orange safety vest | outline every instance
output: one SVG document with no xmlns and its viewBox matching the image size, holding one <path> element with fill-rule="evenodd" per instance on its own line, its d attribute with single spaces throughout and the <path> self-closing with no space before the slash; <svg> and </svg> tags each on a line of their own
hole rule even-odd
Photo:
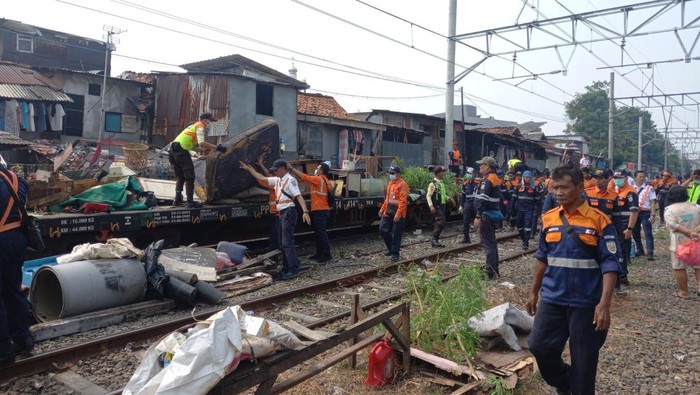
<svg viewBox="0 0 700 395">
<path fill-rule="evenodd" d="M 383 204 L 380 210 L 384 214 L 389 206 L 390 205 L 398 207 L 395 215 L 405 219 L 406 216 L 409 190 L 408 185 L 402 178 L 389 181 L 387 188 L 387 194 Z"/>
<path fill-rule="evenodd" d="M 22 214 L 20 209 L 19 213 L 20 219 L 17 221 L 9 223 L 7 222 L 9 217 L 12 210 L 15 206 L 15 200 L 10 191 L 10 195 L 8 199 L 7 205 L 0 221 L 0 233 L 21 227 Z M 9 172 L 11 179 L 3 172 L 0 172 L 0 175 L 5 179 L 8 189 L 12 189 L 19 195 L 19 181 L 17 175 L 13 172 Z"/>
<path fill-rule="evenodd" d="M 306 174 L 302 174 L 300 178 L 311 186 L 311 211 L 331 210 L 328 204 L 328 195 L 330 187 L 330 182 L 324 175 L 314 176 Z"/>
<path fill-rule="evenodd" d="M 270 209 L 270 213 L 275 215 L 279 214 L 276 206 L 277 205 L 277 201 L 274 187 L 269 185 L 270 184 L 266 181 L 258 181 L 259 184 L 264 187 L 270 190 L 269 198 L 268 201 Z"/>
<path fill-rule="evenodd" d="M 456 148 L 455 148 L 450 152 L 452 152 L 451 163 L 451 165 L 455 166 L 456 165 L 461 165 L 461 159 L 462 159 L 460 151 Z"/>
</svg>

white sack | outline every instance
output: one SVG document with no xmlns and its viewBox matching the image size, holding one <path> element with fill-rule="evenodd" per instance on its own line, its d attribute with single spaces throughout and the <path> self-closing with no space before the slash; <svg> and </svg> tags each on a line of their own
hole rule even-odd
<svg viewBox="0 0 700 395">
<path fill-rule="evenodd" d="M 518 343 L 513 327 L 516 327 L 525 332 L 530 332 L 533 326 L 534 318 L 528 314 L 509 303 L 504 303 L 469 319 L 467 324 L 480 335 L 485 337 L 494 336 L 501 336 L 512 349 L 516 351 L 520 351 L 521 347 Z"/>
<path fill-rule="evenodd" d="M 208 327 L 195 332 L 180 346 L 169 365 L 161 370 L 158 364 L 158 355 L 162 352 L 157 349 L 158 345 L 150 347 L 141 363 L 125 388 L 122 394 L 135 395 L 168 394 L 205 394 L 212 388 L 226 375 L 237 367 L 242 349 L 242 338 L 239 324 L 231 306 L 209 318 L 206 322 L 211 322 Z"/>
<path fill-rule="evenodd" d="M 58 264 L 95 259 L 109 259 L 132 258 L 143 260 L 144 252 L 133 245 L 128 238 L 115 238 L 108 239 L 106 243 L 86 243 L 75 246 L 70 254 L 61 255 L 56 259 Z"/>
</svg>

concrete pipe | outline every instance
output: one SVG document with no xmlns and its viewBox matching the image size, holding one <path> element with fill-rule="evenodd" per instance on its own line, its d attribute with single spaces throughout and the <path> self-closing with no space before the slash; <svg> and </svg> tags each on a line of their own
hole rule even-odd
<svg viewBox="0 0 700 395">
<path fill-rule="evenodd" d="M 109 308 L 140 302 L 144 299 L 146 291 L 146 275 L 144 265 L 139 260 L 131 259 L 101 259 L 74 262 L 51 266 L 43 266 L 34 274 L 30 292 L 30 296 L 33 307 L 33 313 L 38 322 L 44 322 Z"/>
</svg>

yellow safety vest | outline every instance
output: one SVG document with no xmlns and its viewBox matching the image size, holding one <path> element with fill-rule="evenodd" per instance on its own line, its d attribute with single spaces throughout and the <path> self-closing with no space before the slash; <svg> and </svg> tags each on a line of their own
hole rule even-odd
<svg viewBox="0 0 700 395">
<path fill-rule="evenodd" d="M 176 137 L 175 141 L 179 143 L 182 148 L 188 151 L 192 150 L 199 145 L 196 134 L 197 127 L 206 127 L 200 120 L 185 129 Z"/>
</svg>

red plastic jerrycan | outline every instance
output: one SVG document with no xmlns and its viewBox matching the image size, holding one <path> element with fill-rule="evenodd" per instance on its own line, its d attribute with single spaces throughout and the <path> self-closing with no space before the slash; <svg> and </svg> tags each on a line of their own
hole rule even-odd
<svg viewBox="0 0 700 395">
<path fill-rule="evenodd" d="M 394 350 L 391 347 L 389 340 L 385 339 L 374 346 L 369 354 L 368 375 L 364 384 L 375 387 L 379 387 L 393 382 L 396 371 L 396 359 Z"/>
</svg>

